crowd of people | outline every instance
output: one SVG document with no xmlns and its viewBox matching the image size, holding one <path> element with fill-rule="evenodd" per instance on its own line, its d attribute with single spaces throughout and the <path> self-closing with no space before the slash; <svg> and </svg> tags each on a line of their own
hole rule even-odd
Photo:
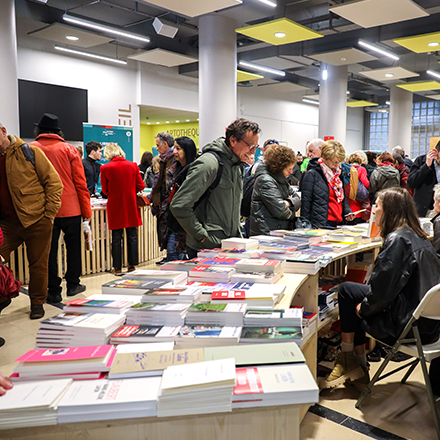
<svg viewBox="0 0 440 440">
<path fill-rule="evenodd" d="M 66 280 L 68 297 L 86 290 L 80 282 L 81 264 L 80 246 L 82 221 L 91 218 L 90 197 L 96 195 L 99 179 L 102 186 L 102 195 L 107 198 L 108 227 L 111 232 L 112 271 L 116 275 L 122 274 L 122 238 L 124 229 L 127 237 L 128 271 L 133 271 L 138 263 L 138 244 L 137 227 L 142 223 L 136 195 L 146 187 L 150 188 L 151 213 L 157 217 L 157 235 L 160 248 L 168 252 L 163 261 L 195 257 L 200 249 L 220 248 L 222 239 L 241 236 L 244 221 L 244 236 L 267 235 L 273 229 L 295 229 L 300 209 L 300 224 L 314 228 L 328 228 L 365 221 L 373 209 L 384 243 L 376 260 L 370 285 L 342 284 L 339 297 L 342 334 L 342 351 L 332 372 L 326 380 L 325 387 L 331 388 L 349 379 L 362 389 L 369 381 L 364 348 L 365 331 L 386 341 L 394 341 L 426 291 L 439 282 L 440 254 L 440 187 L 434 187 L 440 180 L 440 141 L 433 150 L 411 162 L 401 147 L 379 154 L 359 150 L 347 157 L 343 144 L 335 140 L 314 139 L 307 143 L 305 156 L 271 138 L 259 146 L 260 128 L 257 123 L 242 118 L 234 121 L 226 129 L 225 135 L 204 146 L 199 154 L 193 140 L 185 136 L 174 139 L 170 133 L 160 132 L 155 137 L 158 156 L 145 151 L 139 165 L 126 160 L 124 151 L 116 144 L 106 144 L 104 154 L 109 163 L 101 166 L 102 145 L 90 141 L 85 147 L 87 157 L 82 160 L 76 149 L 65 141 L 56 116 L 45 114 L 36 125 L 35 141 L 28 145 L 0 125 L 0 224 L 5 238 L 0 253 L 6 259 L 22 242 L 26 244 L 30 275 L 29 292 L 32 320 L 44 317 L 43 303 L 62 301 L 61 279 L 58 275 L 57 257 L 59 236 L 62 230 L 67 250 Z M 418 216 L 427 216 L 430 211 L 434 216 L 434 248 L 419 225 Z M 427 322 L 422 332 L 430 342 L 439 337 L 439 327 Z M 0 375 L 0 396 L 10 387 L 8 380 Z M 11 299 L 0 297 L 0 312 L 9 305 Z M 244 189 L 250 195 L 244 218 L 243 214 Z M 255 155 L 260 148 L 262 153 L 256 162 Z"/>
</svg>

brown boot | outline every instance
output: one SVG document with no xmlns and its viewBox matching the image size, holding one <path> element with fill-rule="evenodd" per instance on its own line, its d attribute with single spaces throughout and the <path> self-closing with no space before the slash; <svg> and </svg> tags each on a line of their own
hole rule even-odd
<svg viewBox="0 0 440 440">
<path fill-rule="evenodd" d="M 370 377 L 368 369 L 367 369 L 362 371 L 364 371 L 364 376 L 360 378 L 353 381 L 352 382 L 352 383 L 358 392 L 362 393 L 369 383 L 370 381 Z"/>
<path fill-rule="evenodd" d="M 320 383 L 322 389 L 329 388 L 333 388 L 338 386 L 342 384 L 348 380 L 354 381 L 361 378 L 365 375 L 363 369 L 359 364 L 354 352 L 339 352 L 335 365 L 332 371 L 326 379 Z"/>
</svg>

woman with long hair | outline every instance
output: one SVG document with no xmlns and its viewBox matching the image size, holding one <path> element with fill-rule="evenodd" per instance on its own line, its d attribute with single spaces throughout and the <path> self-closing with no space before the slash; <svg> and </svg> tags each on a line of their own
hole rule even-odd
<svg viewBox="0 0 440 440">
<path fill-rule="evenodd" d="M 321 384 L 321 388 L 332 388 L 351 380 L 359 391 L 363 390 L 370 380 L 366 362 L 365 349 L 365 332 L 388 345 L 394 344 L 425 294 L 431 287 L 439 283 L 440 275 L 440 261 L 432 245 L 420 225 L 414 201 L 407 189 L 392 187 L 378 193 L 374 213 L 384 241 L 381 249 L 375 261 L 373 271 L 368 285 L 349 282 L 341 284 L 338 297 L 342 339 L 342 350 L 339 354 L 333 371 Z M 420 318 L 418 325 L 423 344 L 434 343 L 438 338 L 440 329 L 438 321 Z"/>
</svg>

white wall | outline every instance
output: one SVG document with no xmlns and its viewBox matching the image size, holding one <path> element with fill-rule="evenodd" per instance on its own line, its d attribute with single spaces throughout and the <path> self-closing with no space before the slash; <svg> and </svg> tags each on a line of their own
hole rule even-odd
<svg viewBox="0 0 440 440">
<path fill-rule="evenodd" d="M 346 142 L 345 149 L 348 156 L 356 150 L 361 150 L 363 146 L 364 128 L 364 110 L 361 108 L 347 108 L 347 121 Z"/>
</svg>

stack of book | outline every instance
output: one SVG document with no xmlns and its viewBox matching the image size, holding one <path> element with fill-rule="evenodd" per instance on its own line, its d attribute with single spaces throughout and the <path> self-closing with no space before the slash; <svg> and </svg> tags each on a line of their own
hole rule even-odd
<svg viewBox="0 0 440 440">
<path fill-rule="evenodd" d="M 166 271 L 183 271 L 187 272 L 191 269 L 195 267 L 197 267 L 198 263 L 203 259 L 201 258 L 193 258 L 195 259 L 187 260 L 177 260 L 166 262 L 162 264 L 160 269 Z"/>
<path fill-rule="evenodd" d="M 240 238 L 235 237 L 235 238 L 222 239 L 222 249 L 258 249 L 258 240 L 257 240 L 253 238 L 245 239 L 247 238 Z"/>
<path fill-rule="evenodd" d="M 160 304 L 177 303 L 190 304 L 194 302 L 198 302 L 200 299 L 202 294 L 202 290 L 199 286 L 176 285 L 177 286 L 170 285 L 170 286 L 157 289 L 152 289 L 148 291 L 142 296 L 141 301 L 143 303 L 156 303 Z"/>
<path fill-rule="evenodd" d="M 237 368 L 236 375 L 237 384 L 234 389 L 232 408 L 257 407 L 297 404 L 308 404 L 318 402 L 319 396 L 319 389 L 309 369 L 305 363 L 295 363 L 295 364 L 258 367 L 250 368 Z"/>
<path fill-rule="evenodd" d="M 259 250 L 270 252 L 277 251 L 292 252 L 296 250 L 308 247 L 308 243 L 294 243 L 290 241 L 284 241 L 283 239 L 276 237 L 271 237 L 270 240 L 268 238 L 259 240 Z M 267 257 L 262 256 L 263 259 Z M 280 258 L 275 258 L 278 259 Z"/>
<path fill-rule="evenodd" d="M 177 326 L 172 327 L 168 326 L 151 326 L 129 325 L 125 325 L 110 337 L 111 344 L 121 344 L 147 342 L 173 342 L 177 336 L 181 327 Z"/>
<path fill-rule="evenodd" d="M 90 345 L 103 345 L 109 342 L 110 335 L 123 325 L 125 321 L 125 315 L 119 314 L 103 314 L 99 313 L 91 314 L 62 313 L 54 317 L 41 321 L 36 338 L 36 348 L 67 347 L 72 347 Z"/>
<path fill-rule="evenodd" d="M 284 269 L 284 262 L 280 260 L 254 259 L 243 259 L 238 261 L 235 265 L 236 271 L 241 272 L 259 272 L 278 273 L 282 274 Z"/>
<path fill-rule="evenodd" d="M 319 320 L 322 321 L 326 319 L 327 317 L 331 316 L 331 312 L 336 308 L 338 304 L 337 293 L 338 285 L 328 290 L 323 290 L 318 293 Z"/>
<path fill-rule="evenodd" d="M 278 309 L 270 308 L 248 308 L 245 314 L 243 322 L 244 327 L 297 327 L 302 325 L 303 308 Z"/>
<path fill-rule="evenodd" d="M 75 381 L 58 404 L 58 423 L 66 423 L 118 419 L 152 417 L 157 415 L 156 407 L 161 377 L 150 377 L 120 380 Z"/>
<path fill-rule="evenodd" d="M 147 292 L 152 289 L 158 289 L 165 286 L 170 286 L 173 284 L 169 281 L 157 280 L 147 280 L 147 281 L 140 279 L 123 278 L 112 281 L 106 283 L 102 285 L 102 293 L 105 294 L 130 295 L 141 295 Z"/>
<path fill-rule="evenodd" d="M 285 273 L 310 274 L 316 274 L 321 267 L 321 260 L 322 256 L 318 254 L 312 253 L 308 253 L 305 251 L 298 251 L 286 259 L 285 266 Z"/>
<path fill-rule="evenodd" d="M 202 362 L 193 364 L 167 367 L 163 375 L 157 405 L 157 416 L 159 417 L 226 412 L 231 412 L 232 394 L 235 384 L 235 366 L 234 359 L 225 359 L 221 360 Z"/>
<path fill-rule="evenodd" d="M 363 237 L 362 233 L 360 233 L 339 229 L 329 234 L 327 240 L 329 242 L 353 244 L 354 243 L 358 244 L 367 243 L 371 241 L 371 239 L 367 237 Z"/>
<path fill-rule="evenodd" d="M 231 282 L 235 283 L 242 282 L 249 283 L 272 284 L 276 283 L 281 277 L 281 273 L 256 272 L 237 272 L 231 276 Z"/>
<path fill-rule="evenodd" d="M 301 346 L 303 337 L 301 325 L 294 327 L 243 327 L 240 339 L 240 344 L 266 343 L 277 342 L 294 342 Z"/>
<path fill-rule="evenodd" d="M 116 351 L 112 345 L 104 345 L 100 346 L 87 346 L 68 348 L 44 349 L 38 349 L 32 350 L 15 360 L 19 364 L 15 367 L 12 379 L 17 381 L 30 380 L 37 380 L 63 378 L 81 379 L 102 377 L 102 373 L 110 372 L 110 367 L 116 353 Z"/>
<path fill-rule="evenodd" d="M 121 379 L 137 377 L 162 376 L 164 369 L 170 366 L 177 365 L 182 365 L 200 362 L 204 362 L 204 350 L 200 348 L 196 349 L 173 350 L 159 351 L 135 352 L 123 353 L 119 351 L 116 355 L 109 373 L 109 379 Z"/>
<path fill-rule="evenodd" d="M 218 326 L 241 327 L 243 324 L 243 317 L 246 311 L 247 305 L 243 303 L 214 303 L 201 303 L 191 305 L 186 315 L 185 324 L 190 325 L 209 325 Z"/>
<path fill-rule="evenodd" d="M 303 326 L 303 343 L 305 343 L 309 337 L 311 337 L 317 330 L 317 326 L 318 314 L 316 313 L 304 311 L 303 314 L 303 318 L 302 322 Z"/>
<path fill-rule="evenodd" d="M 170 282 L 173 284 L 185 284 L 187 281 L 187 274 L 182 271 L 153 270 L 148 270 L 138 269 L 122 276 L 123 279 L 137 279 L 147 281 L 151 280 L 154 281 L 165 281 Z"/>
<path fill-rule="evenodd" d="M 212 346 L 220 346 L 237 345 L 239 341 L 242 328 L 241 326 L 232 327 L 207 325 L 183 325 L 178 332 L 178 335 L 175 339 L 176 348 L 182 349 L 191 348 L 196 348 Z"/>
<path fill-rule="evenodd" d="M 0 399 L 0 429 L 9 429 L 50 425 L 56 425 L 57 421 L 57 406 L 60 399 L 71 385 L 72 379 L 59 379 L 53 380 L 18 383 Z"/>
<path fill-rule="evenodd" d="M 189 304 L 178 303 L 170 304 L 144 303 L 137 303 L 128 310 L 126 314 L 126 324 L 131 325 L 150 325 L 157 326 L 161 325 L 170 326 L 182 326 L 184 323 L 187 311 L 190 306 Z"/>
<path fill-rule="evenodd" d="M 224 257 L 219 255 L 213 258 L 205 258 L 200 261 L 199 260 L 198 266 L 209 266 L 207 267 L 213 266 L 230 267 L 234 267 L 236 263 L 241 260 L 239 258 L 231 257 Z"/>
<path fill-rule="evenodd" d="M 260 251 L 256 249 L 241 249 L 235 248 L 237 249 L 222 249 L 222 251 L 217 255 L 220 257 L 230 258 L 241 259 L 255 258 L 259 258 L 261 251 Z"/>
<path fill-rule="evenodd" d="M 200 282 L 206 281 L 215 282 L 221 282 L 226 283 L 230 281 L 231 277 L 236 271 L 232 265 L 232 267 L 212 266 L 199 266 L 194 268 L 189 271 L 189 276 L 188 281 L 193 282 L 191 281 Z"/>
<path fill-rule="evenodd" d="M 119 295 L 121 296 L 100 294 L 98 295 L 91 295 L 90 297 L 83 299 L 78 299 L 67 302 L 63 309 L 64 312 L 69 313 L 88 313 L 123 314 L 134 304 L 140 301 L 141 296 L 131 296 Z"/>
</svg>

